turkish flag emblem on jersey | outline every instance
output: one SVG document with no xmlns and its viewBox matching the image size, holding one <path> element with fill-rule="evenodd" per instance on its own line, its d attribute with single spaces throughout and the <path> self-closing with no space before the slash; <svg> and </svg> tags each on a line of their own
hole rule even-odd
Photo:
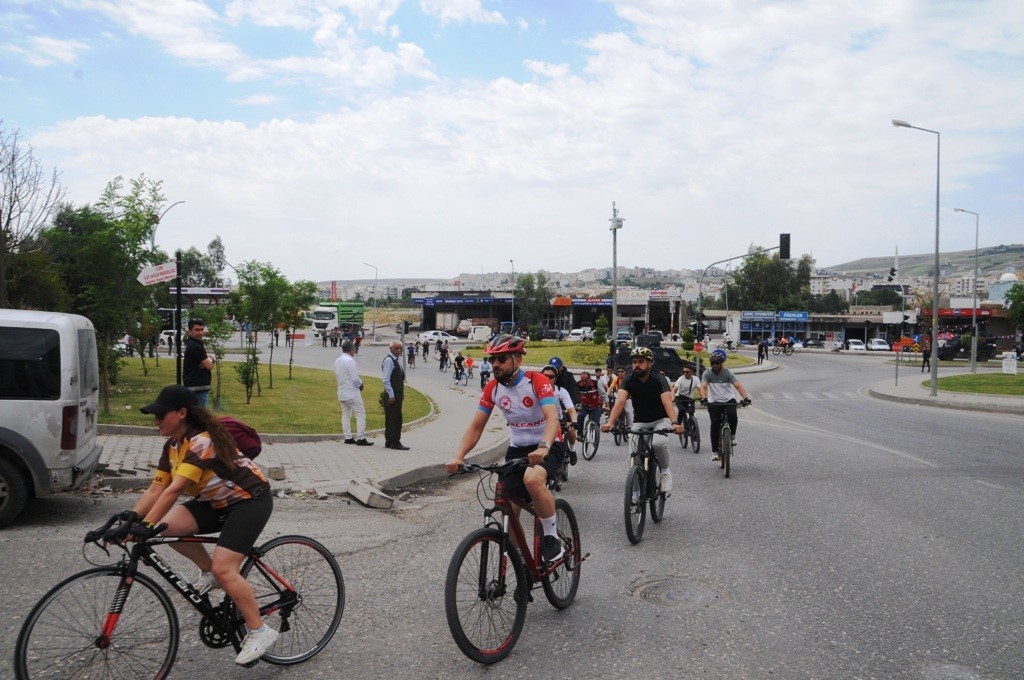
<svg viewBox="0 0 1024 680">
<path fill-rule="evenodd" d="M 523 400 L 523 405 L 527 408 L 532 408 L 534 404 L 534 403 L 533 399 L 529 396 L 525 396 Z"/>
<path fill-rule="evenodd" d="M 499 400 L 498 405 L 503 411 L 508 412 L 510 411 L 512 406 L 511 401 L 507 396 L 502 396 Z"/>
</svg>

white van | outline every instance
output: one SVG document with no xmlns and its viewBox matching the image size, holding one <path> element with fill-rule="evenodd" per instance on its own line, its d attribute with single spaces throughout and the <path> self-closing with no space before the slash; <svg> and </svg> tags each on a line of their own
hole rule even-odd
<svg viewBox="0 0 1024 680">
<path fill-rule="evenodd" d="M 98 462 L 102 449 L 96 442 L 99 386 L 99 376 L 95 333 L 92 323 L 85 317 L 62 313 L 0 309 L 0 527 L 10 524 L 24 508 L 29 498 L 78 487 L 87 479 Z"/>
<path fill-rule="evenodd" d="M 472 326 L 468 334 L 468 340 L 475 342 L 486 342 L 494 334 L 490 326 Z"/>
</svg>

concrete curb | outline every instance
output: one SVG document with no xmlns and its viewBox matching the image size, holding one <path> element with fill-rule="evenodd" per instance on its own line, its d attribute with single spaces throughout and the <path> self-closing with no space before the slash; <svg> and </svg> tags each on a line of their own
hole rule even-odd
<svg viewBox="0 0 1024 680">
<path fill-rule="evenodd" d="M 379 487 L 386 490 L 396 490 L 410 485 L 443 481 L 449 479 L 444 464 L 430 464 L 378 482 Z M 466 462 L 480 464 L 489 464 L 497 461 L 504 456 L 508 447 L 508 439 L 507 434 L 504 439 L 487 448 L 467 456 Z"/>
<path fill-rule="evenodd" d="M 929 396 L 917 397 L 902 396 L 871 387 L 868 391 L 869 395 L 878 399 L 895 402 L 936 408 L 1017 415 L 1024 415 L 1024 403 L 1011 403 L 1003 402 L 981 401 L 992 395 L 980 395 L 965 393 L 947 393 L 934 397 Z"/>
</svg>

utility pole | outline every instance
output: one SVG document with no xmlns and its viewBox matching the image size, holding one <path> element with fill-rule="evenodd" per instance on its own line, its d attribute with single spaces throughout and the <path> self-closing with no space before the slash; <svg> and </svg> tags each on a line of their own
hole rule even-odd
<svg viewBox="0 0 1024 680">
<path fill-rule="evenodd" d="M 616 204 L 613 200 L 613 214 L 610 220 L 611 224 L 610 229 L 613 235 L 613 292 L 611 330 L 610 335 L 611 339 L 610 342 L 611 354 L 614 356 L 617 339 L 617 231 L 623 227 L 624 218 L 618 218 L 618 212 Z"/>
</svg>

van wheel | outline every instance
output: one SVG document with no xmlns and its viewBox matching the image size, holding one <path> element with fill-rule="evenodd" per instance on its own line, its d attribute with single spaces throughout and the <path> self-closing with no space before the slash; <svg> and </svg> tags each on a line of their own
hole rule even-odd
<svg viewBox="0 0 1024 680">
<path fill-rule="evenodd" d="M 6 460 L 0 459 L 0 527 L 4 527 L 10 524 L 23 510 L 27 502 L 27 484 L 24 477 L 17 468 Z"/>
<path fill-rule="evenodd" d="M 987 362 L 991 358 L 989 354 L 984 352 L 979 352 L 976 361 L 981 362 Z"/>
</svg>

